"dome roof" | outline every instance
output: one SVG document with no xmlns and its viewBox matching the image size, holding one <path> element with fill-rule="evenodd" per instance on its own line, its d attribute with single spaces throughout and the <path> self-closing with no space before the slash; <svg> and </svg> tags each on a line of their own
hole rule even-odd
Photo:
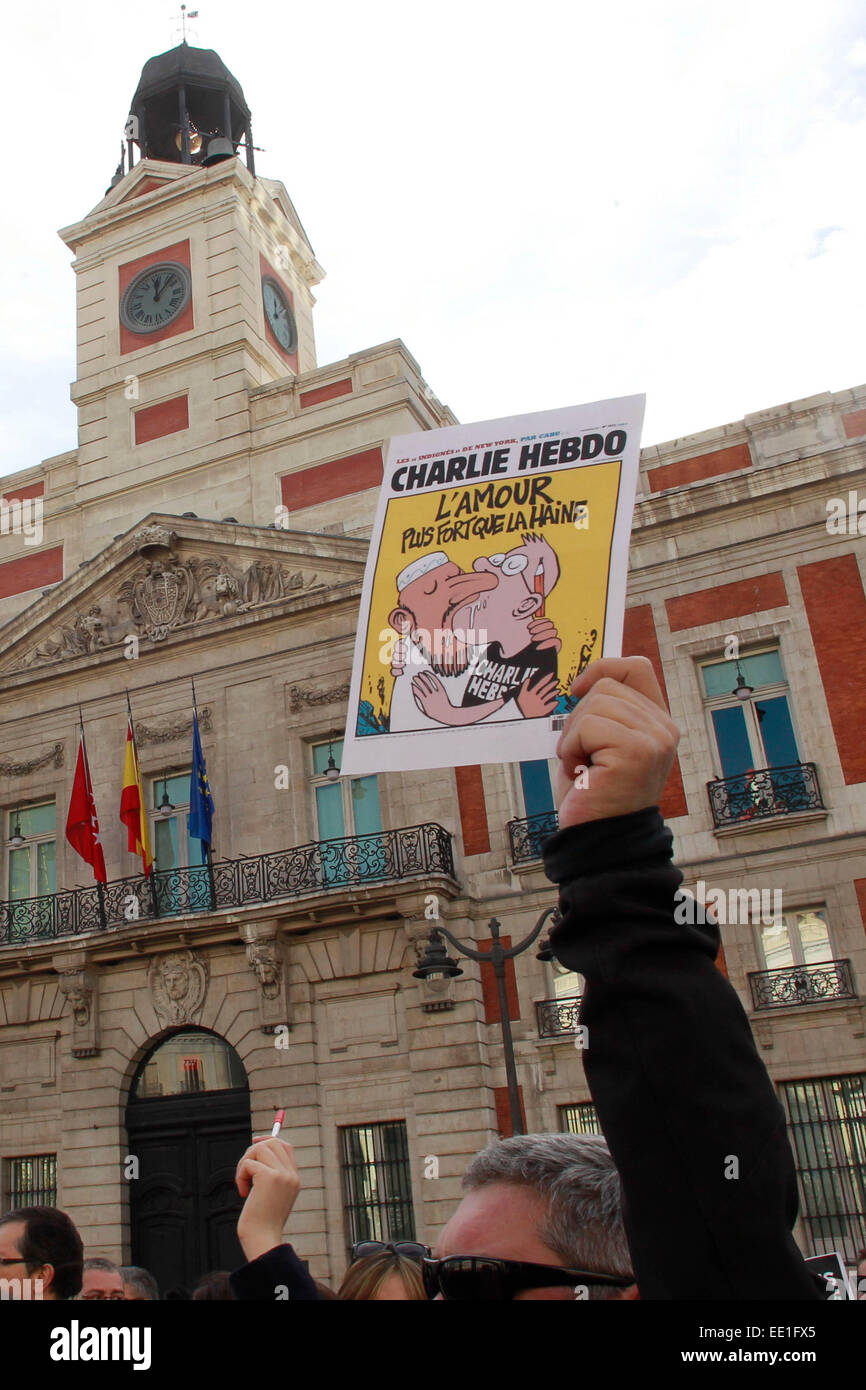
<svg viewBox="0 0 866 1390">
<path fill-rule="evenodd" d="M 134 110 L 150 98 L 183 82 L 199 87 L 217 87 L 228 90 L 247 116 L 249 111 L 240 85 L 215 51 L 191 47 L 184 42 L 171 50 L 149 59 L 144 66 L 130 108 Z"/>
</svg>

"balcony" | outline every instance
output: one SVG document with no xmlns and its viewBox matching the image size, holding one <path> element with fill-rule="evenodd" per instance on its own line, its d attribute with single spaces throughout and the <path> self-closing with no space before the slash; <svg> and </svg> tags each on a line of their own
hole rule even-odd
<svg viewBox="0 0 866 1390">
<path fill-rule="evenodd" d="M 98 885 L 21 900 L 0 902 L 0 945 L 22 945 L 150 920 L 217 911 L 391 881 L 438 875 L 454 876 L 451 834 L 437 824 L 423 824 L 390 831 L 318 842 L 253 857 L 218 861 L 212 865 L 152 871 L 148 879 L 140 875 L 108 882 L 100 893 Z"/>
<path fill-rule="evenodd" d="M 557 815 L 554 810 L 540 815 L 508 821 L 508 828 L 512 863 L 517 866 L 541 859 L 544 844 L 559 828 Z"/>
<path fill-rule="evenodd" d="M 707 788 L 715 828 L 722 828 L 797 813 L 825 810 L 814 763 L 798 763 L 790 766 L 754 771 L 708 783 Z"/>
<path fill-rule="evenodd" d="M 760 972 L 752 972 L 748 975 L 754 1009 L 761 1010 L 856 998 L 850 961 L 843 959 L 828 962 L 794 966 Z"/>
<path fill-rule="evenodd" d="M 541 1039 L 575 1034 L 578 1026 L 578 1017 L 582 996 L 573 996 L 556 999 L 548 999 L 535 1002 L 538 1034 Z"/>
</svg>

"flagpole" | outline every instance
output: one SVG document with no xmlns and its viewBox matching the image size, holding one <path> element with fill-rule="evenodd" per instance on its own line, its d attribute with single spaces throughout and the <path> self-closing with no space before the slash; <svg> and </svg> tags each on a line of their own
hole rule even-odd
<svg viewBox="0 0 866 1390">
<path fill-rule="evenodd" d="M 82 707 L 79 702 L 79 717 L 80 735 L 85 775 L 85 780 L 89 803 L 93 798 L 92 785 L 84 731 Z M 101 931 L 107 930 L 107 922 L 105 902 L 104 885 L 96 876 L 96 872 L 94 867 L 94 876 L 96 885 L 98 901 L 98 911 Z"/>
<path fill-rule="evenodd" d="M 204 841 L 205 861 L 208 873 L 208 881 L 210 901 L 210 910 L 215 912 L 216 906 L 215 880 L 214 879 L 211 847 L 209 842 Z M 194 718 L 194 730 L 197 722 L 197 708 L 194 676 L 190 675 Z"/>
<path fill-rule="evenodd" d="M 125 690 L 130 730 L 132 734 L 133 751 L 135 766 L 138 772 L 139 782 L 143 790 L 135 734 L 134 724 L 128 688 Z M 155 884 L 155 861 L 152 861 L 150 874 L 145 876 L 150 888 L 151 903 L 154 917 L 158 918 L 160 914 L 158 899 Z M 139 811 L 142 818 L 147 816 L 147 806 L 140 806 Z"/>
</svg>

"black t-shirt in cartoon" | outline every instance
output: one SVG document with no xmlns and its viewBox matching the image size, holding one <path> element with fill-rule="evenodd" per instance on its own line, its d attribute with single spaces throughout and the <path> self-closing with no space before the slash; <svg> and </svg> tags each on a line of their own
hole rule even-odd
<svg viewBox="0 0 866 1390">
<path fill-rule="evenodd" d="M 526 680 L 530 679 L 533 687 L 547 674 L 558 675 L 557 651 L 553 648 L 539 650 L 532 642 L 515 655 L 505 658 L 499 643 L 495 641 L 488 645 L 485 652 L 475 663 L 462 700 L 462 707 L 474 707 L 500 698 L 506 701 L 516 698 Z"/>
</svg>

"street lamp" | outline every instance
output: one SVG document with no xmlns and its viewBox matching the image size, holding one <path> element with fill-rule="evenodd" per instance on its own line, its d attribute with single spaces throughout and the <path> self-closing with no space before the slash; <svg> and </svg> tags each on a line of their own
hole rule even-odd
<svg viewBox="0 0 866 1390">
<path fill-rule="evenodd" d="M 329 757 L 325 771 L 325 775 L 328 780 L 332 782 L 339 780 L 340 774 L 340 769 L 336 764 L 333 755 L 332 741 L 329 738 Z"/>
<path fill-rule="evenodd" d="M 742 673 L 738 660 L 736 665 L 737 673 L 737 679 L 735 688 L 732 693 L 740 700 L 744 702 L 748 701 L 754 692 L 754 688 L 749 686 L 745 678 Z"/>
<path fill-rule="evenodd" d="M 500 922 L 492 917 L 489 924 L 492 943 L 488 950 L 481 951 L 465 946 L 440 923 L 432 927 L 425 951 L 413 976 L 423 980 L 432 980 L 452 978 L 464 973 L 453 958 L 447 955 L 443 937 L 463 956 L 493 965 L 497 987 L 512 1135 L 524 1134 L 520 1103 L 517 1074 L 506 987 L 505 963 L 526 951 L 538 937 L 546 921 L 553 916 L 555 925 L 559 918 L 558 908 L 554 906 L 544 911 L 529 934 L 515 946 L 504 948 L 500 939 Z M 551 959 L 549 943 L 546 938 L 538 958 Z"/>
</svg>

